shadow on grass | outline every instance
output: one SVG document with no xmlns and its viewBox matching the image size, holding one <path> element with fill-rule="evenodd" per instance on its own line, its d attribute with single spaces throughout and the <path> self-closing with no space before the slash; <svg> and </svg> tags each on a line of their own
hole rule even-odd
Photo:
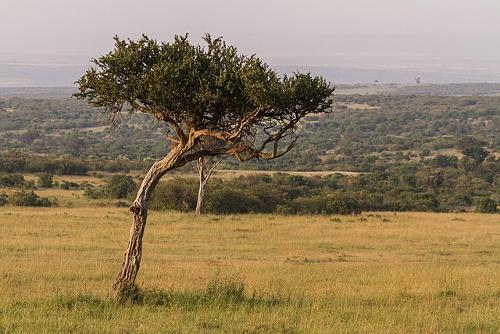
<svg viewBox="0 0 500 334">
<path fill-rule="evenodd" d="M 250 294 L 246 293 L 244 283 L 237 279 L 233 278 L 218 278 L 211 281 L 205 289 L 192 291 L 171 291 L 148 289 L 144 289 L 137 286 L 132 287 L 124 293 L 116 300 L 105 298 L 100 298 L 92 295 L 82 294 L 71 296 L 59 296 L 53 299 L 55 306 L 69 310 L 80 308 L 91 307 L 93 310 L 114 307 L 139 305 L 153 307 L 177 307 L 191 309 L 210 306 L 225 307 L 229 308 L 234 307 L 246 307 L 250 308 L 269 307 L 277 306 L 286 303 L 290 300 L 284 297 L 280 294 L 269 294 L 265 293 L 261 294 L 254 292 Z"/>
</svg>

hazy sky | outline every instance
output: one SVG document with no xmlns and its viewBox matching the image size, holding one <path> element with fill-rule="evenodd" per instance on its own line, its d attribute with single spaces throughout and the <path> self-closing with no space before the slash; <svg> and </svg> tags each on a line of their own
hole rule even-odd
<svg viewBox="0 0 500 334">
<path fill-rule="evenodd" d="M 412 82 L 418 75 L 425 82 L 500 82 L 500 0 L 245 0 L 77 0 L 0 0 L 0 86 L 70 86 L 89 64 L 89 59 L 100 55 L 112 49 L 114 34 L 124 38 L 137 38 L 143 33 L 159 40 L 171 40 L 174 34 L 189 33 L 193 41 L 199 42 L 205 31 L 224 38 L 245 54 L 254 53 L 283 73 L 299 70 L 322 74 L 335 83 L 371 82 L 376 79 L 382 82 Z"/>
<path fill-rule="evenodd" d="M 205 32 L 223 36 L 230 42 L 246 52 L 255 52 L 265 57 L 329 56 L 339 54 L 364 54 L 371 53 L 375 55 L 402 54 L 481 56 L 500 55 L 500 0 L 265 0 L 181 0 L 177 1 L 143 0 L 1 0 L 0 5 L 0 54 L 31 55 L 95 55 L 111 49 L 112 43 L 111 37 L 116 34 L 122 37 L 138 37 L 142 32 L 159 39 L 170 39 L 174 33 L 190 33 L 194 40 Z"/>
</svg>

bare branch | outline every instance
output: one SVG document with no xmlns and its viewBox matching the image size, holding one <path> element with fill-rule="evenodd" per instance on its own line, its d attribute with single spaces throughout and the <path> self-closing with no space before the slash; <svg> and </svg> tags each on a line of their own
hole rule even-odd
<svg viewBox="0 0 500 334">
<path fill-rule="evenodd" d="M 211 176 L 212 173 L 215 169 L 224 159 L 223 157 L 222 159 L 220 159 L 214 164 L 212 166 L 208 171 L 206 175 L 205 180 L 208 181 L 208 180 Z"/>
</svg>

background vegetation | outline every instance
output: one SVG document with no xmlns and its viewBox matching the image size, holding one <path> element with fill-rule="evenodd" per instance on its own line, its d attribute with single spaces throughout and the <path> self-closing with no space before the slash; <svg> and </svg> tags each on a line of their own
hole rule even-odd
<svg viewBox="0 0 500 334">
<path fill-rule="evenodd" d="M 500 126 L 500 96 L 435 96 L 445 94 L 459 93 L 468 87 L 446 85 L 433 88 L 434 95 L 400 95 L 407 88 L 399 87 L 399 93 L 371 95 L 336 95 L 335 112 L 329 115 L 308 117 L 302 126 L 297 147 L 282 158 L 267 162 L 251 162 L 241 165 L 228 159 L 220 168 L 257 170 L 302 171 L 340 171 L 361 172 L 356 176 L 344 177 L 340 175 L 319 179 L 276 177 L 256 177 L 229 182 L 214 180 L 208 186 L 207 211 L 217 213 L 234 212 L 329 213 L 365 210 L 393 210 L 447 211 L 478 210 L 491 212 L 500 201 L 500 140 L 497 133 Z M 129 172 L 134 170 L 145 171 L 154 159 L 166 153 L 169 144 L 164 140 L 165 130 L 162 125 L 140 115 L 123 114 L 120 125 L 111 129 L 105 127 L 106 116 L 78 101 L 56 97 L 27 98 L 5 97 L 0 99 L 0 171 L 4 173 L 0 178 L 0 186 L 14 186 L 20 182 L 17 173 L 48 173 L 58 175 L 86 175 L 96 172 Z M 176 185 L 172 180 L 161 186 L 155 197 L 163 199 L 152 207 L 158 209 L 192 210 L 196 184 L 192 181 Z M 129 197 L 110 193 L 105 189 L 99 190 L 83 185 L 66 185 L 66 188 L 88 188 L 87 197 L 125 199 Z M 349 204 L 339 203 L 345 210 L 336 205 L 328 206 L 327 201 L 342 196 Z M 495 86 L 479 86 L 478 90 L 496 89 Z M 189 173 L 192 167 L 186 166 L 180 173 Z M 261 192 L 252 190 L 253 182 Z M 176 199 L 173 194 L 181 194 L 181 199 Z M 298 189 L 294 193 L 286 187 Z M 228 201 L 220 200 L 227 195 Z"/>
</svg>

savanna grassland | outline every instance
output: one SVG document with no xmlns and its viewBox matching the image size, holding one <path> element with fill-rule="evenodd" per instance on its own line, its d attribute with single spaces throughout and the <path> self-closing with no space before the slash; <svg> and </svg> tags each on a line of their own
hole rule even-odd
<svg viewBox="0 0 500 334">
<path fill-rule="evenodd" d="M 129 230 L 130 215 L 126 208 L 100 207 L 82 207 L 77 200 L 72 208 L 63 207 L 65 199 L 61 198 L 59 208 L 26 208 L 6 206 L 0 209 L 0 332 L 5 333 L 370 333 L 498 333 L 500 328 L 500 219 L 498 215 L 463 213 L 437 214 L 423 213 L 366 213 L 355 216 L 208 215 L 200 217 L 184 213 L 151 212 L 145 237 L 143 263 L 138 279 L 142 292 L 134 299 L 119 305 L 108 297 L 110 287 L 119 269 Z"/>
</svg>

